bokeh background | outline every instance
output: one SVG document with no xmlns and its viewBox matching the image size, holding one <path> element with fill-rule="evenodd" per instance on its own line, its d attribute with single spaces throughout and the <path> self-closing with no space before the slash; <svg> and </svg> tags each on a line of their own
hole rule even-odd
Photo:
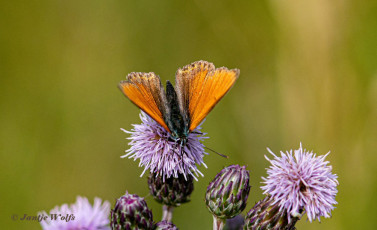
<svg viewBox="0 0 377 230">
<path fill-rule="evenodd" d="M 222 167 L 233 163 L 247 165 L 251 173 L 252 188 L 246 212 L 262 197 L 260 182 L 269 164 L 264 158 L 267 146 L 273 151 L 297 149 L 302 141 L 303 147 L 319 154 L 331 153 L 328 158 L 339 177 L 338 205 L 331 218 L 313 223 L 308 222 L 305 217 L 297 225 L 297 229 L 376 229 L 377 175 L 377 2 L 340 0 L 284 1 L 122 1 L 118 0 L 98 1 L 17 0 L 0 2 L 0 195 L 0 229 L 41 229 L 39 223 L 12 221 L 11 214 L 35 214 L 41 210 L 50 210 L 56 205 L 74 202 L 77 195 L 87 196 L 91 201 L 97 196 L 112 203 L 126 191 L 144 196 L 152 209 L 156 220 L 161 219 L 161 207 L 148 194 L 146 177 L 139 177 L 142 171 L 137 162 L 120 158 L 127 146 L 126 135 L 119 128 L 132 129 L 131 124 L 140 123 L 138 116 L 139 110 L 126 99 L 117 88 L 117 83 L 131 71 L 156 72 L 164 80 L 173 79 L 177 68 L 201 59 L 211 61 L 218 67 L 240 68 L 241 72 L 239 80 L 230 92 L 209 115 L 203 126 L 210 139 L 204 142 L 208 146 L 231 157 L 227 160 L 212 153 L 204 158 L 209 169 L 201 168 L 205 176 L 196 183 L 191 202 L 175 210 L 174 222 L 181 229 L 212 229 L 212 218 L 203 201 L 207 184 Z"/>
</svg>

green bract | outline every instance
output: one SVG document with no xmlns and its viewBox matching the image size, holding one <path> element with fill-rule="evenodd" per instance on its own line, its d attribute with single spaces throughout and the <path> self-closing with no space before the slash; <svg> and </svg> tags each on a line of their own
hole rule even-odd
<svg viewBox="0 0 377 230">
<path fill-rule="evenodd" d="M 247 200 L 249 193 L 250 189 L 249 180 L 249 172 L 245 166 L 232 165 L 223 169 L 214 179 L 210 184 L 207 189 L 206 196 L 206 204 L 209 210 L 212 214 L 218 218 L 223 219 L 229 219 L 234 217 L 243 211 L 246 206 Z"/>
<path fill-rule="evenodd" d="M 130 194 L 129 195 L 127 191 L 126 194 L 118 199 L 113 210 L 111 210 L 111 223 L 110 225 L 113 230 L 144 229 L 154 229 L 153 219 L 152 212 L 148 208 L 147 204 L 144 199 L 135 194 Z"/>
<path fill-rule="evenodd" d="M 274 201 L 271 196 L 267 196 L 267 197 L 255 204 L 255 205 L 248 213 L 245 219 L 244 230 L 293 230 L 296 223 L 299 219 L 299 217 L 292 217 L 288 218 L 287 210 L 283 209 L 279 211 L 280 207 L 276 202 L 274 205 Z"/>
<path fill-rule="evenodd" d="M 190 195 L 192 192 L 194 187 L 193 182 L 193 177 L 189 175 L 186 176 L 186 179 L 182 174 L 178 174 L 178 178 L 171 177 L 167 179 L 163 180 L 163 176 L 159 175 L 157 177 L 155 173 L 150 173 L 148 180 L 148 184 L 150 191 L 151 195 L 153 195 L 154 199 L 160 203 L 170 206 L 178 206 L 183 203 L 190 201 Z"/>
</svg>

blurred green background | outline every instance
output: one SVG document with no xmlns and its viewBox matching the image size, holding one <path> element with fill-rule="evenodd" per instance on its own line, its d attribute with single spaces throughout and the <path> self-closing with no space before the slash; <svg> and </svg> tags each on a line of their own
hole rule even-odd
<svg viewBox="0 0 377 230">
<path fill-rule="evenodd" d="M 241 72 L 239 80 L 230 92 L 209 115 L 203 126 L 210 139 L 204 142 L 208 146 L 231 157 L 227 160 L 212 153 L 204 158 L 209 169 L 201 168 L 205 176 L 196 183 L 191 202 L 176 209 L 173 221 L 181 229 L 212 229 L 212 218 L 203 201 L 207 184 L 223 166 L 236 163 L 246 165 L 251 172 L 252 188 L 246 213 L 263 196 L 260 188 L 261 176 L 265 176 L 269 164 L 264 158 L 267 146 L 276 153 L 280 150 L 297 149 L 302 141 L 303 147 L 319 154 L 332 153 L 327 157 L 339 179 L 338 204 L 331 219 L 322 219 L 322 223 L 310 223 L 304 218 L 297 225 L 297 229 L 376 229 L 377 179 L 377 1 L 329 1 L 323 0 L 301 1 L 117 1 L 39 1 L 0 1 L 0 182 L 0 217 L 1 229 L 40 229 L 39 223 L 12 221 L 11 214 L 35 214 L 41 210 L 50 210 L 56 205 L 74 202 L 77 195 L 87 196 L 91 201 L 97 196 L 112 203 L 126 191 L 144 196 L 152 209 L 156 220 L 161 219 L 161 207 L 148 194 L 145 177 L 139 177 L 142 171 L 137 162 L 120 158 L 127 146 L 126 135 L 119 128 L 132 129 L 131 124 L 140 123 L 138 116 L 139 110 L 127 100 L 117 88 L 117 83 L 131 71 L 156 72 L 164 80 L 173 79 L 177 68 L 201 59 L 212 62 L 218 67 L 240 68 Z"/>
</svg>

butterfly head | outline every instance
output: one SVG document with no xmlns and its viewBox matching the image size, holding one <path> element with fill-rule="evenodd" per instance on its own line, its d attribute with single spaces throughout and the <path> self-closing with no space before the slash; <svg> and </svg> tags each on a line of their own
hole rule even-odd
<svg viewBox="0 0 377 230">
<path fill-rule="evenodd" d="M 188 133 L 183 133 L 180 135 L 179 136 L 178 132 L 172 131 L 170 134 L 172 140 L 177 143 L 181 146 L 185 146 L 187 142 L 188 137 Z"/>
</svg>

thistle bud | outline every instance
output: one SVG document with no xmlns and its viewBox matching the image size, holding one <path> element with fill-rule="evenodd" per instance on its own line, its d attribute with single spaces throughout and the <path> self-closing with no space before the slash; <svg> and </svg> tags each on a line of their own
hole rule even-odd
<svg viewBox="0 0 377 230">
<path fill-rule="evenodd" d="M 135 194 L 129 194 L 127 191 L 126 194 L 118 199 L 113 210 L 111 210 L 111 228 L 114 230 L 142 229 L 152 229 L 154 228 L 152 212 L 148 208 L 147 204 L 144 199 Z"/>
<path fill-rule="evenodd" d="M 293 230 L 296 223 L 302 215 L 302 212 L 294 217 L 289 215 L 285 209 L 280 210 L 280 206 L 277 203 L 276 204 L 271 196 L 267 196 L 262 200 L 256 203 L 254 207 L 249 211 L 245 219 L 244 230 L 253 230 L 257 229 L 270 230 L 281 230 L 279 229 L 288 230 Z"/>
<path fill-rule="evenodd" d="M 227 219 L 226 222 L 225 227 L 224 225 L 224 230 L 241 230 L 243 229 L 244 221 L 244 216 L 241 214 L 238 215 L 231 219 Z"/>
<path fill-rule="evenodd" d="M 161 221 L 162 222 L 158 222 L 156 225 L 156 226 L 155 230 L 178 230 L 178 229 L 174 224 L 167 221 Z"/>
<path fill-rule="evenodd" d="M 193 182 L 193 178 L 191 175 L 187 175 L 185 178 L 183 174 L 178 174 L 178 178 L 172 177 L 165 179 L 160 175 L 156 175 L 155 173 L 151 173 L 148 178 L 148 184 L 150 191 L 151 195 L 153 195 L 154 199 L 158 202 L 168 206 L 178 206 L 183 203 L 190 202 L 190 195 L 192 192 L 194 187 Z"/>
<path fill-rule="evenodd" d="M 232 165 L 225 168 L 219 173 L 218 173 L 214 179 L 209 185 L 207 189 L 206 196 L 206 204 L 210 212 L 218 219 L 229 219 L 234 217 L 243 211 L 246 206 L 247 200 L 249 193 L 250 189 L 249 180 L 249 172 L 245 166 Z"/>
</svg>

